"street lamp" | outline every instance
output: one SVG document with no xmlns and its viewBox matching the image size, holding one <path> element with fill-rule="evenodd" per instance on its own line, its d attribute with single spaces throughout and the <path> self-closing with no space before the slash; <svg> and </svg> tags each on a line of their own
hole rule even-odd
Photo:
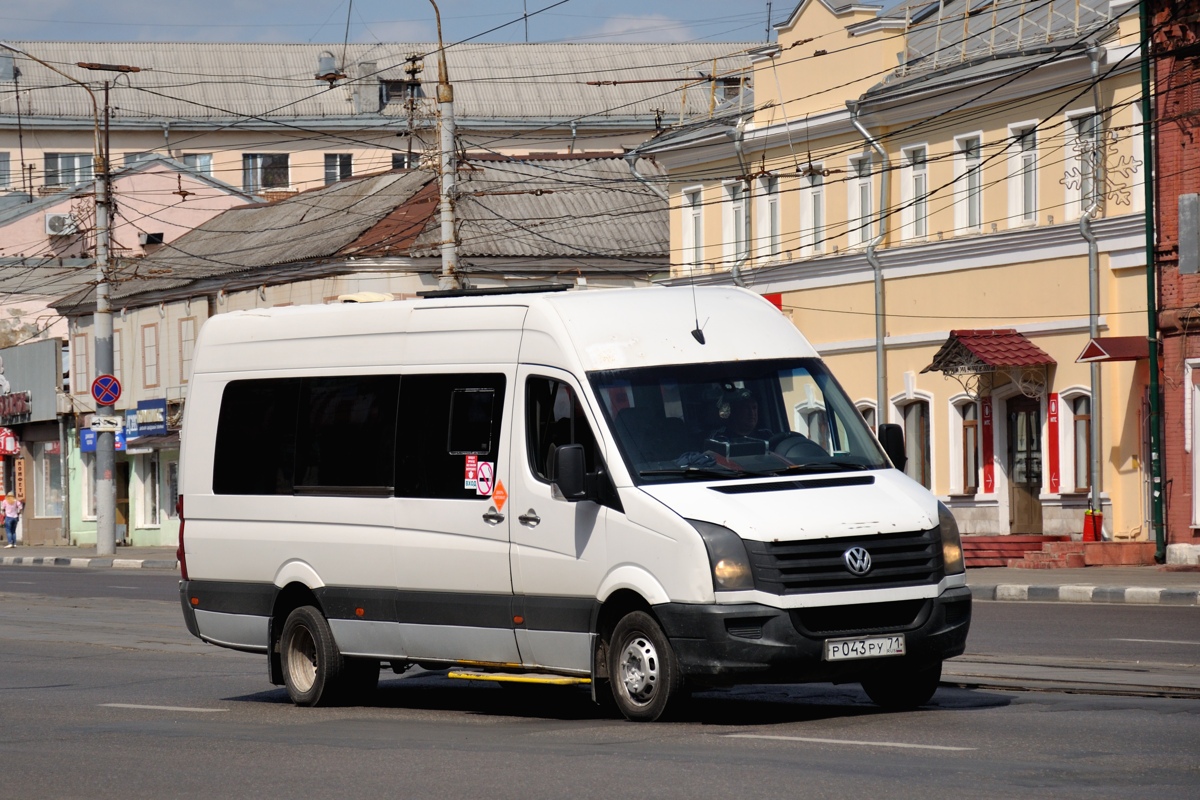
<svg viewBox="0 0 1200 800">
<path fill-rule="evenodd" d="M 435 12 L 439 44 L 438 59 L 439 72 L 437 94 L 439 106 L 439 140 L 441 181 L 440 204 L 442 272 L 439 278 L 439 290 L 451 290 L 459 288 L 453 195 L 456 175 L 455 128 L 453 109 L 453 89 L 449 80 L 441 27 L 440 12 L 435 1 L 430 0 Z"/>
<path fill-rule="evenodd" d="M 92 88 L 85 83 L 11 44 L 0 42 L 0 47 L 30 59 L 87 90 L 93 109 L 94 144 L 93 165 L 95 188 L 96 266 L 96 306 L 94 314 L 94 332 L 97 375 L 113 373 L 113 332 L 110 296 L 109 255 L 110 225 L 109 163 L 106 142 L 101 140 L 99 104 Z M 113 555 L 115 551 L 115 433 L 110 431 L 97 432 L 96 451 L 95 492 L 97 507 L 97 556 Z M 135 66 L 80 63 L 76 66 L 90 69 L 125 73 L 141 71 Z M 96 416 L 112 416 L 113 406 L 103 405 L 96 408 Z M 105 81 L 105 115 L 107 124 L 108 102 L 108 81 Z"/>
</svg>

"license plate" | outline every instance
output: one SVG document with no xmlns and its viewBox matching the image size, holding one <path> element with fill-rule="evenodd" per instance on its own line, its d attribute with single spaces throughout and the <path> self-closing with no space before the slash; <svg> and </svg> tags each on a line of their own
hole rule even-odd
<svg viewBox="0 0 1200 800">
<path fill-rule="evenodd" d="M 825 660 L 830 661 L 905 655 L 905 639 L 902 634 L 893 636 L 863 637 L 825 640 Z"/>
</svg>

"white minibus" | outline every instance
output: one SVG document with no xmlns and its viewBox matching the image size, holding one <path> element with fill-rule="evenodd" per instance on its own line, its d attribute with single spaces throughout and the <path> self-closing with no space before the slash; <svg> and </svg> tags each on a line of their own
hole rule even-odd
<svg viewBox="0 0 1200 800">
<path fill-rule="evenodd" d="M 743 289 L 692 287 L 522 292 L 463 291 L 403 301 L 292 307 L 226 313 L 207 320 L 197 341 L 182 434 L 180 524 L 181 601 L 188 629 L 205 642 L 267 656 L 270 679 L 302 706 L 342 702 L 376 688 L 382 665 L 399 674 L 414 664 L 466 679 L 581 684 L 632 720 L 657 720 L 685 688 L 751 683 L 859 682 L 874 702 L 893 709 L 927 703 L 939 684 L 942 660 L 963 653 L 972 609 L 957 526 L 943 503 L 895 467 L 905 451 L 898 427 L 884 425 L 876 437 L 805 337 L 771 303 Z"/>
</svg>

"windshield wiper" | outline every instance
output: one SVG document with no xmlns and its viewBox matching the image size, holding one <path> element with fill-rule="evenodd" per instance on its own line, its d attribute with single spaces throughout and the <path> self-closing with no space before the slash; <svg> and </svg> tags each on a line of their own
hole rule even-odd
<svg viewBox="0 0 1200 800">
<path fill-rule="evenodd" d="M 640 477 L 675 476 L 693 478 L 703 478 L 708 477 L 725 478 L 742 476 L 750 473 L 739 469 L 688 466 L 686 467 L 646 470 L 638 473 Z"/>
<path fill-rule="evenodd" d="M 817 462 L 792 465 L 769 471 L 763 474 L 776 474 L 813 473 L 859 471 L 865 471 L 874 468 L 864 464 L 848 462 L 829 461 L 827 462 Z"/>
</svg>

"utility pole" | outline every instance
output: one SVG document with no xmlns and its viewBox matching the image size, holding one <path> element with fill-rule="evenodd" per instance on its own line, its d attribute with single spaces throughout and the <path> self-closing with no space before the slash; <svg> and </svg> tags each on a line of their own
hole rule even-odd
<svg viewBox="0 0 1200 800">
<path fill-rule="evenodd" d="M 455 126 L 453 108 L 453 89 L 449 80 L 441 27 L 440 12 L 435 1 L 430 0 L 435 12 L 439 44 L 439 70 L 437 94 L 439 109 L 439 137 L 441 184 L 440 198 L 442 270 L 439 279 L 439 290 L 453 290 L 461 288 L 458 275 L 454 203 L 453 197 L 457 166 L 455 143 Z"/>
</svg>

